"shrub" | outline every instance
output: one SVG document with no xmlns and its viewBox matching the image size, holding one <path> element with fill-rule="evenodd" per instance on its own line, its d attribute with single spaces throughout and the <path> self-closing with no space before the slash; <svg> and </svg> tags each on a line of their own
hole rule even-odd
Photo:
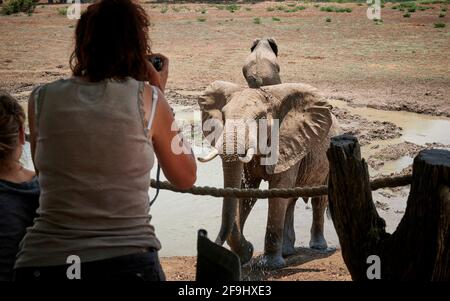
<svg viewBox="0 0 450 301">
<path fill-rule="evenodd" d="M 64 7 L 57 8 L 57 10 L 58 14 L 65 17 L 66 15 L 67 17 L 67 13 L 68 7 L 66 6 Z"/>
<path fill-rule="evenodd" d="M 261 24 L 261 20 L 258 16 L 257 18 L 254 18 L 253 21 L 254 24 Z"/>
<path fill-rule="evenodd" d="M 267 7 L 266 11 L 267 10 L 269 12 L 271 12 L 275 10 L 275 8 L 273 7 Z"/>
<path fill-rule="evenodd" d="M 350 13 L 352 12 L 352 9 L 350 8 L 343 8 L 332 6 L 325 6 L 320 8 L 320 11 L 332 12 L 343 13 L 345 12 Z"/>
<path fill-rule="evenodd" d="M 410 13 L 407 13 L 403 15 L 404 18 L 408 18 L 412 16 L 411 15 Z"/>
<path fill-rule="evenodd" d="M 168 7 L 166 6 L 164 7 L 159 11 L 164 14 L 168 11 Z"/>
<path fill-rule="evenodd" d="M 408 8 L 408 12 L 415 12 L 416 10 L 415 6 L 414 8 Z"/>
<path fill-rule="evenodd" d="M 329 18 L 326 18 L 326 22 L 331 22 L 331 18 L 327 17 Z"/>
<path fill-rule="evenodd" d="M 446 27 L 446 24 L 444 23 L 435 23 L 434 26 L 434 28 L 442 28 Z"/>
<path fill-rule="evenodd" d="M 196 21 L 201 22 L 206 22 L 206 18 L 202 17 L 200 17 L 196 19 L 198 20 Z"/>
<path fill-rule="evenodd" d="M 276 17 L 272 17 L 272 20 L 276 22 L 282 21 L 281 20 L 281 19 Z"/>
<path fill-rule="evenodd" d="M 15 14 L 20 12 L 24 12 L 29 14 L 30 15 L 34 12 L 36 5 L 36 3 L 32 0 L 10 0 L 6 2 L 3 5 L 1 12 L 2 14 L 7 15 Z"/>
<path fill-rule="evenodd" d="M 225 9 L 232 13 L 233 13 L 241 8 L 240 7 L 240 6 L 236 4 L 233 3 L 233 4 L 226 5 Z"/>
<path fill-rule="evenodd" d="M 303 10 L 307 9 L 306 8 L 305 6 L 295 6 L 297 7 L 290 8 L 286 8 L 284 11 L 288 13 L 291 13 Z"/>
<path fill-rule="evenodd" d="M 439 18 L 443 18 L 447 15 L 442 13 L 440 15 L 439 13 Z"/>
</svg>

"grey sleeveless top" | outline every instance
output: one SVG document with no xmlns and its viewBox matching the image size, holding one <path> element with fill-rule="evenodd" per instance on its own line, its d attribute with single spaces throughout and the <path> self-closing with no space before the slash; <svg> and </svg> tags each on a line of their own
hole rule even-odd
<svg viewBox="0 0 450 301">
<path fill-rule="evenodd" d="M 135 253 L 144 252 L 150 248 L 160 249 L 160 243 L 154 234 L 154 227 L 150 225 L 149 198 L 150 171 L 154 163 L 154 154 L 152 145 L 146 136 L 155 112 L 158 91 L 153 87 L 153 101 L 150 122 L 145 124 L 142 97 L 145 83 L 129 78 L 122 81 L 108 80 L 97 83 L 89 83 L 75 77 L 47 84 L 34 93 L 37 95 L 36 107 L 38 131 L 35 159 L 36 166 L 39 171 L 39 182 L 41 187 L 40 204 L 34 226 L 28 228 L 17 257 L 15 268 L 23 267 L 65 265 L 68 255 L 78 255 L 82 263 Z"/>
</svg>

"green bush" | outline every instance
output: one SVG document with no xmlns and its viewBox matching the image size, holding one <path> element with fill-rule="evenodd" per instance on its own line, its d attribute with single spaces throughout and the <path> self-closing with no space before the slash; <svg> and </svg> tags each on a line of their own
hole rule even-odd
<svg viewBox="0 0 450 301">
<path fill-rule="evenodd" d="M 329 18 L 326 18 L 326 22 L 331 22 L 331 18 L 327 17 Z"/>
<path fill-rule="evenodd" d="M 227 10 L 232 13 L 233 13 L 241 8 L 240 7 L 240 6 L 236 4 L 228 4 L 230 5 L 226 5 L 225 8 Z"/>
<path fill-rule="evenodd" d="M 297 7 L 290 8 L 286 8 L 284 11 L 288 13 L 291 13 L 303 10 L 307 9 L 306 8 L 305 6 L 295 6 Z"/>
<path fill-rule="evenodd" d="M 254 24 L 261 24 L 261 20 L 258 16 L 257 18 L 254 18 L 253 21 Z"/>
<path fill-rule="evenodd" d="M 68 7 L 67 6 L 63 7 L 57 8 L 57 11 L 59 15 L 63 16 L 67 16 L 67 13 Z"/>
<path fill-rule="evenodd" d="M 404 18 L 408 18 L 412 16 L 411 15 L 410 13 L 407 13 L 403 15 Z"/>
<path fill-rule="evenodd" d="M 200 17 L 196 19 L 198 20 L 196 21 L 201 22 L 206 22 L 206 18 L 202 17 Z"/>
<path fill-rule="evenodd" d="M 1 12 L 2 14 L 7 15 L 15 14 L 20 12 L 24 12 L 29 14 L 30 15 L 33 13 L 36 7 L 36 3 L 32 0 L 10 0 L 6 2 L 3 5 Z"/>
<path fill-rule="evenodd" d="M 272 17 L 272 20 L 276 22 L 282 21 L 281 20 L 281 19 L 276 17 Z"/>
<path fill-rule="evenodd" d="M 352 9 L 350 8 L 344 8 L 333 6 L 325 6 L 320 8 L 320 11 L 332 12 L 343 13 L 345 12 L 350 13 L 352 12 Z"/>
<path fill-rule="evenodd" d="M 442 13 L 440 15 L 439 13 L 439 18 L 443 18 L 447 15 Z"/>
<path fill-rule="evenodd" d="M 435 23 L 434 26 L 434 28 L 442 28 L 446 27 L 446 24 L 444 23 Z"/>
</svg>

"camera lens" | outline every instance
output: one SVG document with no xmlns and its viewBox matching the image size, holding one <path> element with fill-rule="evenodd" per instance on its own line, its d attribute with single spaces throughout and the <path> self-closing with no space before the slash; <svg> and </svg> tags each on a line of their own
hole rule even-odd
<svg viewBox="0 0 450 301">
<path fill-rule="evenodd" d="M 162 70 L 163 65 L 163 61 L 161 57 L 152 57 L 150 60 L 152 64 L 154 67 L 158 72 Z"/>
</svg>

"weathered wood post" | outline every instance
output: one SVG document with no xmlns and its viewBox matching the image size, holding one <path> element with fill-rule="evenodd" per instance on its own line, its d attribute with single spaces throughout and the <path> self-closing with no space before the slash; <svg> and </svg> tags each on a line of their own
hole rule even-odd
<svg viewBox="0 0 450 301">
<path fill-rule="evenodd" d="M 413 169 L 413 179 L 405 213 L 395 232 L 391 235 L 385 231 L 385 221 L 379 217 L 372 199 L 367 163 L 361 157 L 360 147 L 356 138 L 348 135 L 342 135 L 332 139 L 327 155 L 330 163 L 329 194 L 330 211 L 339 239 L 342 250 L 342 254 L 353 280 L 367 280 L 367 260 L 370 255 L 379 256 L 381 265 L 381 280 L 450 280 L 450 152 L 442 150 L 425 150 L 420 152 L 414 160 Z"/>
</svg>

